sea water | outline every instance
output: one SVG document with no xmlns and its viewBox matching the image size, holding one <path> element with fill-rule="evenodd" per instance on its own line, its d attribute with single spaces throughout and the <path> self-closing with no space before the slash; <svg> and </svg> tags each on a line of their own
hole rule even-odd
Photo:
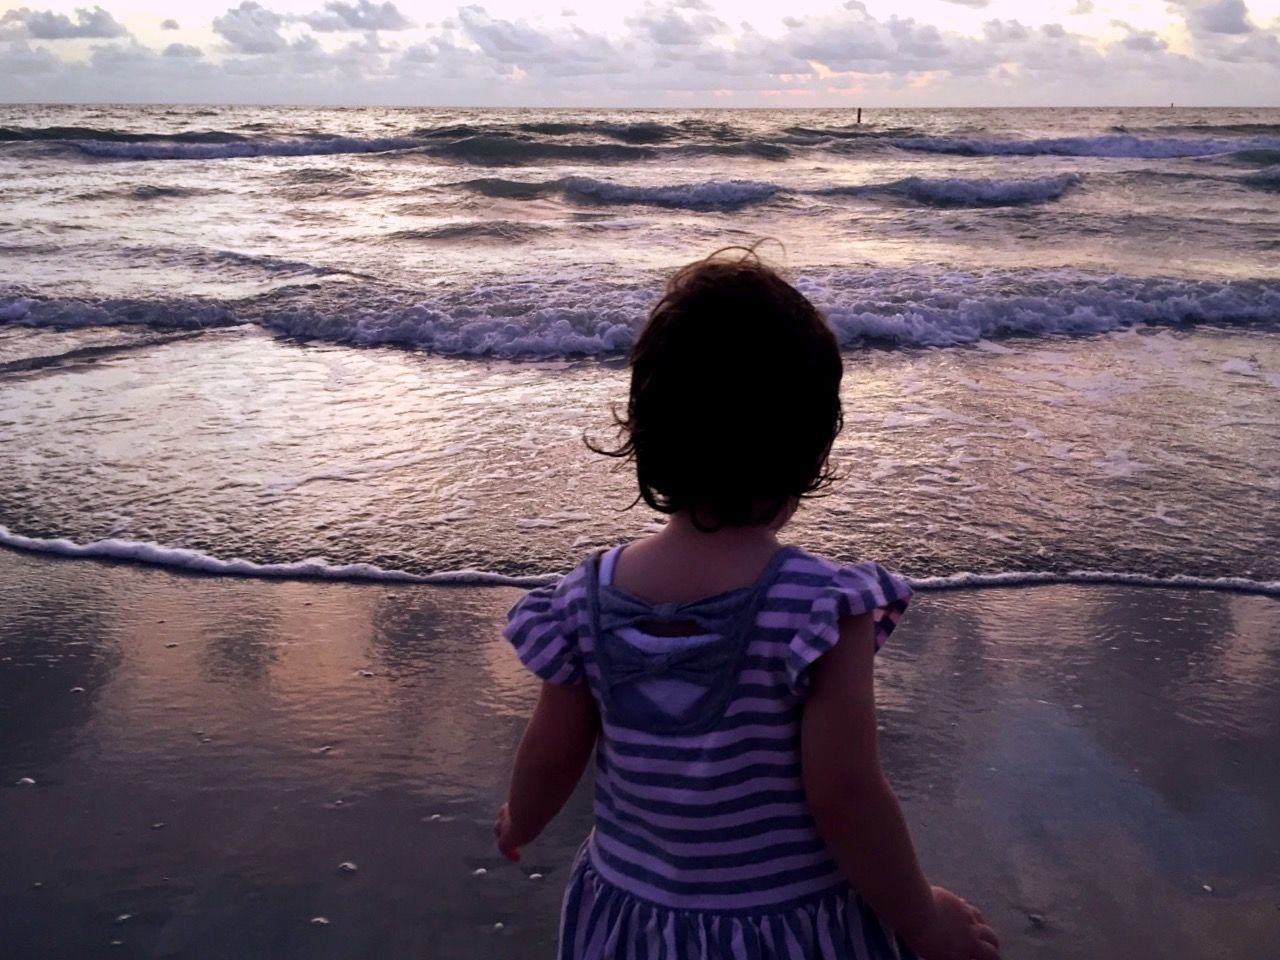
<svg viewBox="0 0 1280 960">
<path fill-rule="evenodd" d="M 1280 110 L 869 110 L 858 125 L 848 111 L 581 111 L 2 106 L 0 122 L 0 543 L 53 553 L 111 556 L 223 573 L 532 582 L 565 570 L 585 551 L 652 529 L 626 470 L 587 452 L 582 438 L 612 439 L 610 406 L 626 398 L 625 355 L 672 269 L 722 246 L 757 243 L 827 315 L 846 354 L 846 427 L 834 455 L 844 480 L 798 514 L 793 539 L 841 559 L 879 558 L 925 586 L 1068 579 L 1225 585 L 1280 593 Z"/>
</svg>

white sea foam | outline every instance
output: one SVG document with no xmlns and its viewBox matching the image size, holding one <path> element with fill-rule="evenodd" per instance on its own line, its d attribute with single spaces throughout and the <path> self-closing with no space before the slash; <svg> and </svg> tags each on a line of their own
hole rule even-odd
<svg viewBox="0 0 1280 960">
<path fill-rule="evenodd" d="M 121 539 L 107 539 L 81 544 L 62 538 L 41 539 L 19 535 L 0 524 L 0 547 L 64 557 L 124 561 L 192 573 L 270 579 L 322 580 L 416 584 L 440 584 L 532 587 L 556 581 L 561 574 L 514 576 L 488 571 L 464 570 L 419 574 L 362 563 L 340 564 L 316 557 L 287 563 L 256 563 L 242 559 L 223 559 L 196 550 Z M 1139 573 L 1077 570 L 1061 572 L 1039 572 L 959 573 L 943 576 L 909 578 L 911 586 L 920 591 L 1058 584 L 1107 584 L 1175 588 L 1214 589 L 1280 596 L 1280 581 L 1264 581 L 1241 577 L 1156 576 Z"/>
<path fill-rule="evenodd" d="M 574 356 L 615 356 L 629 350 L 661 288 L 656 280 L 566 276 L 433 291 L 431 298 L 372 285 L 345 283 L 322 286 L 304 297 L 296 289 L 275 300 L 268 296 L 241 305 L 208 301 L 62 300 L 0 295 L 0 318 L 30 326 L 54 328 L 135 324 L 186 330 L 248 322 L 291 337 L 361 345 L 391 345 L 432 351 L 443 355 L 533 359 Z M 855 348 L 869 342 L 900 347 L 941 347 L 981 343 L 1000 337 L 1092 334 L 1142 325 L 1280 323 L 1280 280 L 1193 281 L 1161 277 L 1111 277 L 1072 270 L 960 272 L 938 268 L 825 270 L 810 271 L 796 278 L 797 286 L 825 312 L 843 347 Z"/>
<path fill-rule="evenodd" d="M 462 570 L 425 574 L 382 568 L 366 563 L 334 563 L 321 557 L 282 563 L 258 563 L 239 558 L 223 559 L 194 549 L 123 539 L 104 539 L 82 544 L 63 538 L 32 538 L 11 532 L 6 526 L 0 524 L 0 546 L 31 552 L 67 557 L 125 561 L 193 573 L 272 579 L 312 579 L 427 584 L 475 584 L 517 586 L 535 586 L 554 580 L 554 576 L 510 576 L 484 571 Z"/>
</svg>

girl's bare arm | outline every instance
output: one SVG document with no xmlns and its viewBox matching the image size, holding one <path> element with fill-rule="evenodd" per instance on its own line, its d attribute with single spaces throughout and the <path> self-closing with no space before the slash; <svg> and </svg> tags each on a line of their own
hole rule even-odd
<svg viewBox="0 0 1280 960">
<path fill-rule="evenodd" d="M 587 684 L 583 682 L 567 686 L 544 683 L 540 697 L 517 751 L 507 803 L 502 807 L 495 828 L 500 852 L 512 859 L 518 859 L 518 849 L 534 840 L 565 804 L 580 779 L 594 747 L 599 727 L 596 707 Z"/>
<path fill-rule="evenodd" d="M 920 867 L 901 808 L 882 771 L 878 754 L 873 677 L 874 640 L 872 616 L 867 613 L 841 622 L 839 643 L 813 665 L 802 725 L 802 761 L 805 792 L 818 828 L 854 889 L 925 958 L 998 958 L 998 940 L 973 907 L 941 888 L 931 888 Z"/>
</svg>

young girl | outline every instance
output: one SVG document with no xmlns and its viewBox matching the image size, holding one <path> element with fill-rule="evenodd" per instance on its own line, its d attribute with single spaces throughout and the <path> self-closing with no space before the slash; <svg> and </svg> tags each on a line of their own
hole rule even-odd
<svg viewBox="0 0 1280 960">
<path fill-rule="evenodd" d="M 578 854 L 563 902 L 560 960 L 728 960 L 732 958 L 998 960 L 998 939 L 974 907 L 942 888 L 927 885 L 898 804 L 881 771 L 877 750 L 872 661 L 908 603 L 907 583 L 872 562 L 843 566 L 781 543 L 777 537 L 801 499 L 829 484 L 828 455 L 842 422 L 839 388 L 843 366 L 836 339 L 813 304 L 748 251 L 722 252 L 676 273 L 634 348 L 623 447 L 609 453 L 634 459 L 641 498 L 671 519 L 656 535 L 593 555 L 556 584 L 529 592 L 512 610 L 506 632 L 523 663 L 545 682 L 519 749 L 509 795 L 494 826 L 499 851 L 514 861 L 564 805 L 596 750 L 595 827 Z"/>
</svg>

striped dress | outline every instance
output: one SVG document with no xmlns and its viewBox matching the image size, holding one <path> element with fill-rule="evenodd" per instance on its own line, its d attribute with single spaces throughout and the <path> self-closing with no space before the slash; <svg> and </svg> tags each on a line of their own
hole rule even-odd
<svg viewBox="0 0 1280 960">
<path fill-rule="evenodd" d="M 837 642 L 840 619 L 873 610 L 877 649 L 888 637 L 911 596 L 907 583 L 872 562 L 842 567 L 792 546 L 777 551 L 755 585 L 684 604 L 653 604 L 611 586 L 610 569 L 617 550 L 592 556 L 556 584 L 532 591 L 513 607 L 505 633 L 522 661 L 539 678 L 557 684 L 589 683 L 603 725 L 597 747 L 593 830 L 577 855 L 562 906 L 559 960 L 704 960 L 738 958 L 807 960 L 879 960 L 913 955 L 851 890 L 816 829 L 803 792 L 800 761 L 800 724 L 810 665 Z"/>
</svg>

